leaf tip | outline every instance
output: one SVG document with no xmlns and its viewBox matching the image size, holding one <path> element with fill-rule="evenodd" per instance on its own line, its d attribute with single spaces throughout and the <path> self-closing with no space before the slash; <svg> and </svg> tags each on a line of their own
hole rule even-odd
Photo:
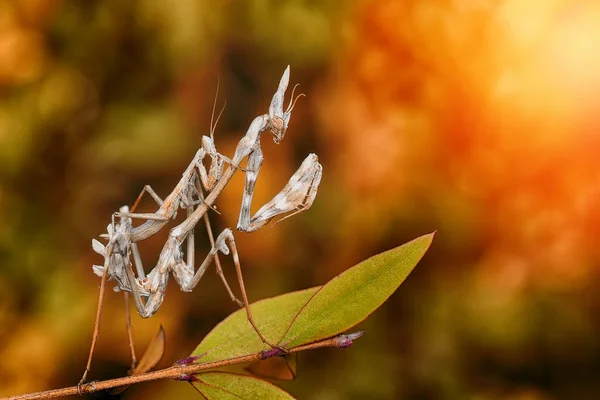
<svg viewBox="0 0 600 400">
<path fill-rule="evenodd" d="M 413 240 L 416 241 L 421 241 L 421 240 L 427 243 L 426 251 L 429 248 L 434 238 L 437 233 L 437 230 L 434 231 L 430 233 L 426 234 L 425 234 Z"/>
</svg>

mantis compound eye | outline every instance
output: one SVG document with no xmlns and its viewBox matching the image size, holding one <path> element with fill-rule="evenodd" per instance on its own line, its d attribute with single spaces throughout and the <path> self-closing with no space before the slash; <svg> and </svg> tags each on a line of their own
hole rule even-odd
<svg viewBox="0 0 600 400">
<path fill-rule="evenodd" d="M 273 140 L 277 145 L 282 140 L 285 134 L 286 127 L 284 119 L 278 116 L 273 116 L 270 121 L 270 129 L 273 135 Z"/>
</svg>

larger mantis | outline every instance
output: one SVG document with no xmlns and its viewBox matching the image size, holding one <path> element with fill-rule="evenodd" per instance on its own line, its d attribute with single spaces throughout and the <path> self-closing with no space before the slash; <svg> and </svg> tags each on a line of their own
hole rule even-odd
<svg viewBox="0 0 600 400">
<path fill-rule="evenodd" d="M 236 172 L 242 169 L 241 164 L 246 157 L 244 192 L 237 227 L 239 231 L 251 232 L 261 228 L 278 216 L 282 216 L 281 220 L 308 209 L 314 201 L 322 173 L 322 167 L 315 154 L 309 154 L 281 191 L 270 201 L 250 217 L 254 188 L 263 159 L 260 143 L 261 133 L 270 131 L 276 144 L 284 138 L 296 100 L 293 95 L 288 106 L 284 111 L 284 97 L 289 81 L 289 65 L 285 70 L 270 104 L 268 112 L 255 118 L 238 144 L 232 159 L 228 158 L 217 152 L 212 136 L 203 136 L 201 146 L 173 191 L 163 200 L 147 185 L 138 198 L 137 204 L 144 192 L 148 192 L 160 207 L 153 213 L 132 213 L 125 207 L 113 215 L 112 223 L 107 228 L 108 245 L 104 246 L 97 239 L 92 242 L 93 249 L 104 257 L 104 266 L 93 266 L 93 272 L 102 277 L 96 323 L 87 365 L 80 384 L 86 380 L 97 338 L 101 306 L 105 282 L 110 279 L 117 282 L 116 291 L 131 292 L 140 315 L 144 318 L 149 318 L 158 310 L 163 301 L 169 277 L 172 272 L 182 291 L 192 291 L 213 261 L 216 261 L 217 269 L 232 299 L 245 308 L 249 322 L 265 344 L 274 347 L 262 334 L 254 322 L 244 286 L 239 258 L 232 229 L 224 229 L 214 240 L 208 219 L 208 211 Z M 156 265 L 147 276 L 144 272 L 136 243 L 150 237 L 163 229 L 176 214 L 179 208 L 184 208 L 187 213 L 186 219 L 171 230 L 161 252 Z M 194 268 L 194 229 L 202 218 L 205 222 L 212 247 L 198 268 Z M 227 255 L 231 253 L 233 259 L 243 301 L 237 299 L 229 287 L 218 262 L 217 252 Z M 132 219 L 144 219 L 144 223 L 136 227 L 132 226 Z M 187 240 L 186 262 L 181 246 Z M 211 158 L 208 171 L 203 162 L 206 157 Z M 130 259 L 132 254 L 138 275 L 134 273 Z"/>
</svg>

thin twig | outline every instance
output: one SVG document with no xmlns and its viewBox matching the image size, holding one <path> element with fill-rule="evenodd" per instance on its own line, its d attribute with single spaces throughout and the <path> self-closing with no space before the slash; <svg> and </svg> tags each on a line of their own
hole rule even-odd
<svg viewBox="0 0 600 400">
<path fill-rule="evenodd" d="M 212 369 L 220 368 L 232 365 L 245 363 L 265 359 L 264 352 L 212 362 L 184 365 L 174 365 L 168 368 L 135 376 L 131 376 L 101 381 L 94 381 L 81 385 L 79 389 L 81 394 L 88 394 L 125 385 L 127 385 L 154 380 L 165 379 L 178 379 Z M 63 388 L 19 395 L 2 398 L 0 400 L 21 400 L 46 399 L 67 396 L 78 395 L 78 386 Z M 338 336 L 287 350 L 287 353 L 292 353 L 319 348 L 328 347 L 336 347 L 341 348 L 348 347 L 357 335 L 338 335 Z"/>
</svg>

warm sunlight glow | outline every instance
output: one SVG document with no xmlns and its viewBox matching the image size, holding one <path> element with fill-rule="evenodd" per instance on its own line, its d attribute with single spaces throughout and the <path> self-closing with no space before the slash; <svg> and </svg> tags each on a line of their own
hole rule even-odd
<svg viewBox="0 0 600 400">
<path fill-rule="evenodd" d="M 557 84 L 578 97 L 592 94 L 600 89 L 600 8 L 596 5 L 594 9 L 582 7 L 572 8 L 559 17 L 555 28 L 548 39 L 548 61 L 556 74 Z"/>
<path fill-rule="evenodd" d="M 502 110 L 501 120 L 517 116 L 523 120 L 545 127 L 528 132 L 527 136 L 543 147 L 560 148 L 574 139 L 574 127 L 586 122 L 581 120 L 595 113 L 592 108 L 600 104 L 597 100 L 600 89 L 600 7 L 592 2 L 573 5 L 563 1 L 535 2 L 510 1 L 506 3 L 496 16 L 504 30 L 498 33 L 493 47 L 502 51 L 498 67 L 499 73 L 491 78 L 490 94 L 496 108 Z M 521 136 L 517 131 L 512 133 Z"/>
</svg>

